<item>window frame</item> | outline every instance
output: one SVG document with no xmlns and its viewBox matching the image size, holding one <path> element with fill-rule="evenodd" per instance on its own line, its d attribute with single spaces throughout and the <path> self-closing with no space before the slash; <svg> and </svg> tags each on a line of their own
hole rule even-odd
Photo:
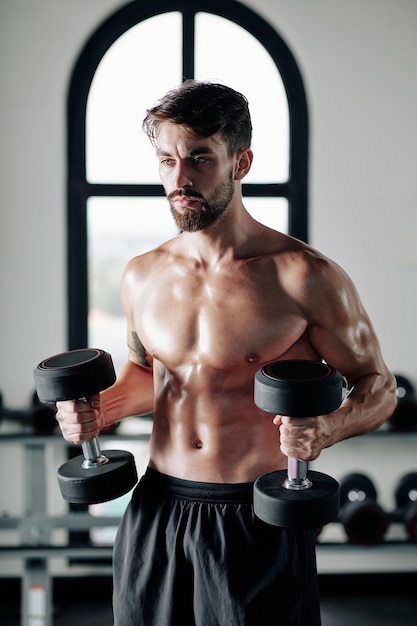
<svg viewBox="0 0 417 626">
<path fill-rule="evenodd" d="M 98 27 L 86 43 L 74 66 L 69 87 L 67 105 L 67 157 L 68 171 L 67 190 L 68 344 L 69 350 L 88 346 L 88 278 L 87 199 L 92 196 L 165 196 L 163 188 L 161 184 L 104 184 L 88 182 L 86 174 L 86 115 L 88 95 L 95 72 L 103 56 L 115 41 L 125 32 L 142 21 L 163 13 L 177 11 L 183 14 L 183 77 L 194 78 L 195 14 L 201 12 L 212 13 L 235 23 L 253 35 L 271 56 L 281 76 L 287 96 L 289 109 L 289 172 L 288 181 L 281 183 L 242 183 L 243 197 L 285 197 L 288 201 L 288 230 L 291 235 L 308 243 L 308 147 L 309 135 L 307 101 L 302 77 L 294 56 L 278 32 L 258 14 L 235 0 L 153 0 L 149 7 L 135 0 L 114 13 Z"/>
</svg>

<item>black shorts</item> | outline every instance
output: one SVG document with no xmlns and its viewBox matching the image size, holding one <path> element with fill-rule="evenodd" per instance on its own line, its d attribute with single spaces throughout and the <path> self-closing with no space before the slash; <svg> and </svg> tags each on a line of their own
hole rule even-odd
<svg viewBox="0 0 417 626">
<path fill-rule="evenodd" d="M 320 626 L 320 617 L 314 535 L 313 531 L 296 531 L 270 526 L 254 516 L 252 505 L 253 483 L 233 484 L 217 484 L 180 480 L 148 469 L 135 491 L 118 530 L 114 551 L 114 592 L 113 603 L 115 626 Z"/>
</svg>

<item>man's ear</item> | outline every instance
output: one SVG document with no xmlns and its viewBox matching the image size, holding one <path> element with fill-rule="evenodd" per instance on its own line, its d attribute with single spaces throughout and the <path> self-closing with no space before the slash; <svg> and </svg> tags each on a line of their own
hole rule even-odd
<svg viewBox="0 0 417 626">
<path fill-rule="evenodd" d="M 239 152 L 236 159 L 235 174 L 235 180 L 240 180 L 244 178 L 250 170 L 253 158 L 253 154 L 252 150 L 248 148 Z"/>
</svg>

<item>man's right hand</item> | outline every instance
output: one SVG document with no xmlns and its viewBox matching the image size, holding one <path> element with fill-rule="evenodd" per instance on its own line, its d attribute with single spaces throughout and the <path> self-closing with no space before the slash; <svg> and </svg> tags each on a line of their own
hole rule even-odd
<svg viewBox="0 0 417 626">
<path fill-rule="evenodd" d="M 96 394 L 88 398 L 87 402 L 80 400 L 73 400 L 61 401 L 56 403 L 57 409 L 56 417 L 63 436 L 66 441 L 76 444 L 80 444 L 97 436 L 105 425 L 104 416 L 101 409 L 100 394 Z"/>
</svg>

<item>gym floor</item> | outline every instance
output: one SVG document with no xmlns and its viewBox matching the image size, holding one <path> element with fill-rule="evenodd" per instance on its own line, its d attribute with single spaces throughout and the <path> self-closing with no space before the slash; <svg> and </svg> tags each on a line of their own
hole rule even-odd
<svg viewBox="0 0 417 626">
<path fill-rule="evenodd" d="M 417 626 L 417 573 L 401 575 L 359 575 L 349 576 L 341 575 L 320 577 L 322 604 L 322 626 Z M 111 580 L 107 578 L 95 578 L 93 579 L 74 579 L 56 580 L 54 588 L 55 609 L 53 626 L 112 626 L 111 598 Z M 19 581 L 3 579 L 1 586 L 0 613 L 2 626 L 20 626 L 19 603 Z"/>
</svg>

